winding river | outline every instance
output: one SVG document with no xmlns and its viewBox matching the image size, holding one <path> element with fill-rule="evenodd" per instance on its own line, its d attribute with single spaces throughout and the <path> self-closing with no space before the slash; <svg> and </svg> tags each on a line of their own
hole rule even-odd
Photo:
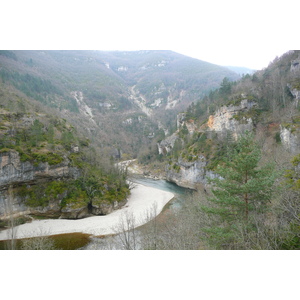
<svg viewBox="0 0 300 300">
<path fill-rule="evenodd" d="M 170 192 L 174 194 L 174 198 L 170 201 L 166 205 L 160 215 L 161 216 L 168 213 L 172 212 L 179 208 L 185 200 L 185 199 L 189 193 L 190 195 L 193 191 L 189 189 L 177 186 L 176 184 L 169 182 L 165 180 L 157 180 L 144 177 L 140 175 L 135 175 L 132 179 L 133 182 L 165 191 Z M 118 240 L 121 240 L 118 238 L 119 234 L 114 236 L 108 236 L 100 238 L 96 237 L 92 238 L 90 243 L 84 247 L 80 249 L 84 250 L 114 250 L 123 249 L 120 245 Z M 135 229 L 137 236 L 139 233 L 139 228 Z M 147 227 L 147 223 L 143 225 L 144 228 Z"/>
<path fill-rule="evenodd" d="M 186 194 L 188 194 L 192 193 L 192 190 L 186 188 L 180 187 L 174 183 L 169 182 L 165 180 L 156 180 L 137 175 L 133 176 L 133 181 L 137 183 L 144 184 L 142 185 L 153 187 L 162 190 L 170 192 L 171 192 L 176 196 L 166 205 L 165 209 L 170 209 L 180 207 L 181 203 L 183 202 L 186 196 Z"/>
<path fill-rule="evenodd" d="M 188 189 L 180 187 L 175 184 L 168 182 L 164 180 L 156 180 L 143 177 L 144 176 L 136 175 L 132 179 L 135 183 L 139 184 L 160 190 L 170 192 L 174 194 L 174 198 L 165 205 L 159 216 L 165 217 L 163 216 L 177 209 L 176 208 L 180 207 L 186 197 L 187 193 L 191 193 L 192 191 Z M 88 244 L 80 248 L 83 249 L 107 249 L 107 246 L 99 246 L 99 241 L 106 241 L 112 238 L 112 236 L 108 235 L 100 238 L 95 236 L 90 238 L 90 243 L 86 234 L 81 234 L 86 240 Z M 60 234 L 63 240 L 70 239 L 76 240 L 80 237 L 80 233 L 75 233 L 79 230 L 75 230 L 72 226 L 72 230 L 74 230 L 74 233 L 70 233 Z M 114 242 L 112 244 L 111 241 L 108 249 L 120 249 L 121 247 Z M 118 240 L 118 235 L 113 236 L 114 241 Z M 85 222 L 87 220 L 81 220 L 75 223 L 81 224 L 81 222 Z M 40 221 L 43 222 L 53 222 L 50 220 Z M 146 197 L 151 198 L 152 193 Z M 30 226 L 30 224 L 24 224 L 23 226 Z M 75 247 L 70 249 L 78 249 L 78 247 L 74 246 Z M 148 225 L 146 224 L 142 225 L 144 228 Z M 2 249 L 1 243 L 4 242 L 0 242 L 0 249 Z M 139 231 L 139 227 L 134 230 Z M 63 250 L 67 248 L 62 247 Z M 152 197 L 155 197 L 154 193 Z M 62 227 L 64 227 L 68 224 L 66 224 Z"/>
</svg>

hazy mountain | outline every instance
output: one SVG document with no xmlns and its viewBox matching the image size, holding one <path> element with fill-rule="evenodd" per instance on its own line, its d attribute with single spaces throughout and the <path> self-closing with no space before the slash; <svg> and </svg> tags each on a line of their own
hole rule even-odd
<svg viewBox="0 0 300 300">
<path fill-rule="evenodd" d="M 249 74 L 253 74 L 256 70 L 244 67 L 234 66 L 226 66 L 228 69 L 242 76 L 243 75 Z"/>
<path fill-rule="evenodd" d="M 236 74 L 228 69 L 169 51 L 136 51 L 130 52 L 116 51 L 0 51 L 0 74 L 2 83 L 23 93 L 29 99 L 35 100 L 45 105 L 59 110 L 60 114 L 99 145 L 119 148 L 128 153 L 133 154 L 137 153 L 142 144 L 147 144 L 155 135 L 169 132 L 175 124 L 175 117 L 178 112 L 185 109 L 191 102 L 196 101 L 213 89 L 217 88 L 224 77 L 234 80 L 238 78 Z"/>
<path fill-rule="evenodd" d="M 186 201 L 184 210 L 180 210 L 174 228 L 184 228 L 171 236 L 182 240 L 183 235 L 189 240 L 206 241 L 207 230 L 226 228 L 217 238 L 215 245 L 206 245 L 215 249 L 299 249 L 299 220 L 300 120 L 300 50 L 293 50 L 276 59 L 266 68 L 253 74 L 246 74 L 238 80 L 239 76 L 227 68 L 214 65 L 168 51 L 105 52 L 101 51 L 0 51 L 0 218 L 9 214 L 16 213 L 68 218 L 72 219 L 106 214 L 125 205 L 130 189 L 127 179 L 127 171 L 117 169 L 111 154 L 124 160 L 137 156 L 141 173 L 158 176 L 182 186 L 197 189 L 199 193 Z M 268 162 L 272 162 L 277 175 L 273 199 L 270 191 L 265 190 L 270 200 L 261 211 L 262 182 L 256 179 L 264 178 L 273 184 L 276 178 L 272 168 L 259 169 Z M 217 191 L 224 190 L 225 199 L 207 197 L 212 186 L 208 178 L 224 184 L 215 186 Z M 210 219 L 198 205 L 211 198 L 214 202 L 209 210 L 221 218 Z M 247 138 L 255 147 L 248 156 L 248 147 L 239 148 L 239 137 L 250 131 L 253 137 L 247 134 Z M 223 219 L 223 203 L 232 217 L 233 226 Z M 259 209 L 248 214 L 248 199 Z M 10 225 L 3 218 L 0 228 Z M 244 209 L 236 209 L 245 205 L 247 214 L 242 217 Z M 244 180 L 237 175 L 243 168 Z M 255 161 L 262 154 L 258 166 Z M 221 165 L 225 176 L 219 172 Z M 237 168 L 232 171 L 233 161 Z M 162 241 L 166 236 L 164 231 Z"/>
</svg>

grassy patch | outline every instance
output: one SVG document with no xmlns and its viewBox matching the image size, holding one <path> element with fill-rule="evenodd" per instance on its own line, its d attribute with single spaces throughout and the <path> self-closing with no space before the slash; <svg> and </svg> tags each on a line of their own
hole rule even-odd
<svg viewBox="0 0 300 300">
<path fill-rule="evenodd" d="M 77 233 L 70 233 L 68 234 L 64 234 L 49 236 L 49 240 L 50 239 L 54 241 L 54 250 L 75 250 L 85 246 L 90 242 L 90 236 L 89 234 Z M 0 241 L 0 250 L 9 250 L 10 248 L 10 241 Z M 16 250 L 20 250 L 22 246 L 22 239 L 18 239 L 20 240 L 16 240 Z M 39 239 L 37 238 L 30 238 L 33 239 Z"/>
<path fill-rule="evenodd" d="M 77 233 L 72 233 L 68 234 L 63 234 L 51 236 L 51 237 L 54 241 L 55 245 L 55 249 L 68 250 L 75 250 L 85 246 L 90 242 L 90 236 L 89 234 Z"/>
</svg>

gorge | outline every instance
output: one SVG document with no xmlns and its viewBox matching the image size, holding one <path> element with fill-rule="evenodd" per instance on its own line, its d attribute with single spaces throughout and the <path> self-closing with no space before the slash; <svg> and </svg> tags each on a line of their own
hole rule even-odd
<svg viewBox="0 0 300 300">
<path fill-rule="evenodd" d="M 172 198 L 171 194 L 150 189 L 137 196 L 139 188 L 132 188 L 130 170 L 148 178 L 163 179 L 194 191 L 201 203 L 209 202 L 214 188 L 214 183 L 224 179 L 218 172 L 238 147 L 241 139 L 246 136 L 254 143 L 261 158 L 256 170 L 265 164 L 273 163 L 280 177 L 275 184 L 283 181 L 288 192 L 269 206 L 286 201 L 285 195 L 291 195 L 289 199 L 295 199 L 297 192 L 300 147 L 299 82 L 299 49 L 288 52 L 270 64 L 268 68 L 241 77 L 228 69 L 186 57 L 170 51 L 135 51 L 131 52 L 93 51 L 0 51 L 0 213 L 1 237 L 6 234 L 12 218 L 26 222 L 36 218 L 55 218 L 56 220 L 33 221 L 19 226 L 35 232 L 37 224 L 46 224 L 49 230 L 48 235 L 74 231 L 97 235 L 112 234 L 100 224 L 78 226 L 73 224 L 88 224 L 90 220 L 108 219 L 129 210 L 133 199 L 138 197 L 151 205 L 157 196 L 161 204 L 153 219 Z M 193 204 L 193 210 L 183 205 L 184 214 L 189 211 L 192 217 L 195 211 L 206 218 L 199 206 Z M 116 167 L 119 162 L 130 162 L 126 168 Z M 180 218 L 175 214 L 169 218 L 180 224 Z M 66 231 L 50 229 L 56 223 Z M 298 221 L 289 219 L 285 224 Z M 293 208 L 298 209 L 295 201 Z M 192 247 L 200 246 L 196 242 Z M 200 234 L 207 237 L 204 231 Z"/>
</svg>

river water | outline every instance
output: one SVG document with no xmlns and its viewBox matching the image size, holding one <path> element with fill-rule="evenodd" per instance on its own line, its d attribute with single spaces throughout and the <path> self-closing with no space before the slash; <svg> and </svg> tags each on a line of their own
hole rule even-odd
<svg viewBox="0 0 300 300">
<path fill-rule="evenodd" d="M 181 206 L 185 200 L 187 196 L 193 192 L 193 190 L 177 186 L 176 184 L 169 182 L 165 180 L 158 180 L 142 177 L 144 176 L 135 175 L 132 179 L 133 182 L 141 184 L 147 186 L 174 193 L 174 198 L 166 205 L 160 215 L 168 214 L 173 212 Z M 123 247 L 120 243 L 120 235 L 113 236 L 109 236 L 100 238 L 92 238 L 90 243 L 81 250 L 116 250 L 123 249 Z M 135 229 L 135 235 L 139 235 L 139 229 Z M 146 223 L 143 227 L 147 227 Z M 140 248 L 137 245 L 136 249 Z M 130 238 L 128 235 L 126 238 Z"/>
<path fill-rule="evenodd" d="M 174 183 L 169 182 L 165 180 L 156 180 L 135 175 L 137 176 L 133 177 L 133 182 L 139 183 L 144 185 L 147 186 L 153 187 L 158 189 L 170 192 L 171 192 L 176 196 L 167 204 L 167 208 L 170 209 L 180 207 L 180 206 L 188 194 L 192 193 L 192 190 L 186 188 L 180 187 Z"/>
<path fill-rule="evenodd" d="M 180 187 L 173 183 L 168 182 L 164 180 L 157 180 L 146 178 L 140 175 L 135 175 L 132 179 L 133 182 L 158 189 L 170 192 L 174 194 L 174 198 L 168 202 L 162 211 L 159 215 L 159 218 L 169 217 L 169 214 L 173 212 L 180 207 L 185 200 L 188 194 L 192 194 L 192 190 Z M 118 241 L 118 235 L 112 236 L 106 236 L 101 238 L 97 237 L 91 237 L 89 242 L 88 235 L 84 234 L 77 234 L 67 234 L 57 235 L 54 239 L 60 239 L 66 241 L 67 245 L 60 241 L 59 242 L 59 249 L 78 249 L 77 244 L 83 243 L 80 249 L 124 249 L 120 245 Z M 6 249 L 5 242 L 6 241 L 0 242 L 0 249 Z M 146 224 L 141 226 L 144 228 L 151 226 L 146 223 Z M 141 228 L 137 228 L 134 233 L 138 233 Z M 80 243 L 77 241 L 80 240 Z M 72 246 L 74 243 L 74 247 Z"/>
</svg>

